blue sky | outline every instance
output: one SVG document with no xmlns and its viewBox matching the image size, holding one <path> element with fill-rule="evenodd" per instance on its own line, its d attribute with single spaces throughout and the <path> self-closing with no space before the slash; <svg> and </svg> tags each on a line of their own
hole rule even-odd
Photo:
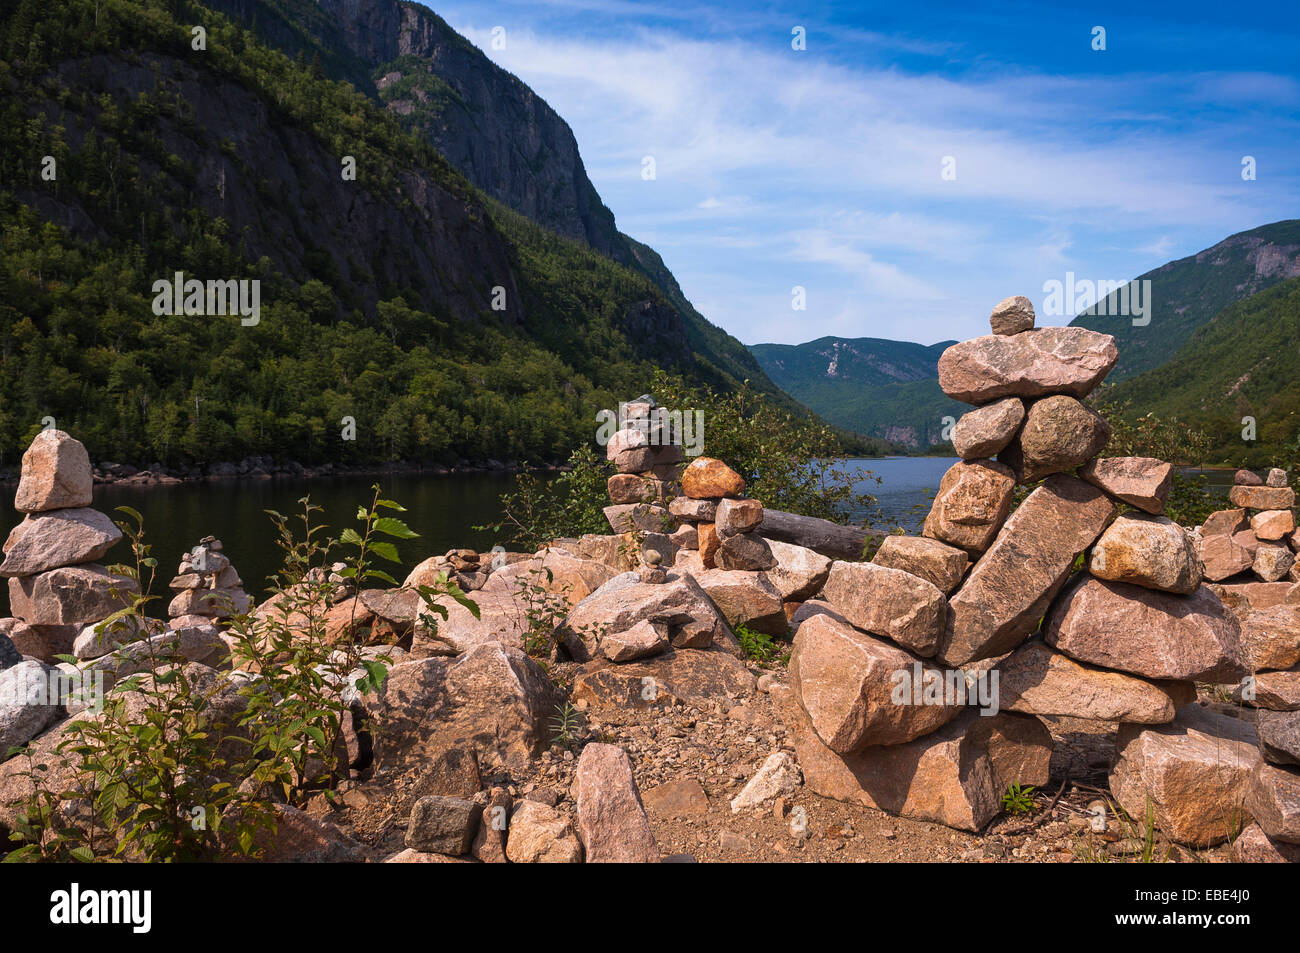
<svg viewBox="0 0 1300 953">
<path fill-rule="evenodd" d="M 990 308 L 1005 295 L 1025 294 L 1041 306 L 1047 280 L 1125 280 L 1259 224 L 1300 216 L 1300 3 L 1068 3 L 783 5 L 642 3 L 638 0 L 537 0 L 478 3 L 457 1 L 432 7 L 499 64 L 524 80 L 571 124 L 593 183 L 625 232 L 657 249 L 699 311 L 746 343 L 797 343 L 825 335 L 882 337 L 930 343 L 987 333 Z M 806 288 L 806 311 L 791 309 L 793 287 Z M 791 49 L 793 27 L 805 27 L 807 50 Z M 1256 159 L 1256 180 L 1242 180 L 1243 156 Z M 1105 27 L 1106 50 L 1092 50 L 1095 26 Z M 493 27 L 505 28 L 505 49 L 492 49 Z M 654 156 L 655 179 L 643 179 L 643 157 Z M 1040 324 L 1065 324 L 1069 317 L 1040 315 Z M 956 178 L 940 175 L 947 156 Z"/>
</svg>

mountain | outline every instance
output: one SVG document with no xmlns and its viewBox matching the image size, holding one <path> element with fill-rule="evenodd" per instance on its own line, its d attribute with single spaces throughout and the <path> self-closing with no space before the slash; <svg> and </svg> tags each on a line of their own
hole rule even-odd
<svg viewBox="0 0 1300 953">
<path fill-rule="evenodd" d="M 952 341 L 929 346 L 872 338 L 849 339 L 826 337 L 798 345 L 758 344 L 749 349 L 772 380 L 786 392 L 836 426 L 921 450 L 943 442 L 944 416 L 959 417 L 968 407 L 945 396 L 938 387 L 937 360 Z"/>
<path fill-rule="evenodd" d="M 1220 347 L 1231 348 L 1223 328 L 1239 334 L 1258 303 L 1240 314 L 1229 307 L 1300 275 L 1300 220 L 1285 220 L 1237 234 L 1197 254 L 1168 263 L 1135 279 L 1151 281 L 1149 323 L 1134 326 L 1132 315 L 1082 313 L 1070 323 L 1115 335 L 1120 353 L 1119 363 L 1107 377 L 1110 385 L 1134 378 L 1134 388 L 1113 388 L 1117 397 L 1131 397 L 1133 414 L 1152 409 L 1204 422 L 1226 441 L 1228 405 L 1237 406 L 1251 393 L 1271 407 L 1276 399 L 1287 405 L 1283 382 L 1294 348 L 1279 348 L 1253 377 L 1239 355 L 1259 352 L 1257 346 L 1244 347 L 1212 368 L 1205 356 Z M 968 407 L 945 397 L 938 387 L 936 359 L 951 342 L 929 346 L 876 339 L 824 338 L 797 346 L 759 344 L 749 349 L 776 384 L 834 425 L 921 448 L 941 442 L 943 416 L 960 416 Z M 1107 306 L 1089 311 L 1118 312 L 1121 292 L 1106 296 Z M 1207 416 L 1211 400 L 1220 400 L 1222 413 L 1212 423 Z M 1280 343 L 1276 327 L 1257 335 L 1257 339 Z M 1222 314 L 1229 316 L 1204 338 L 1197 336 Z M 1182 379 L 1164 372 L 1176 364 Z M 1237 372 L 1221 387 L 1230 368 Z M 1239 377 L 1242 383 L 1225 396 Z"/>
<path fill-rule="evenodd" d="M 1131 414 L 1153 413 L 1162 418 L 1176 417 L 1206 431 L 1215 440 L 1209 461 L 1247 465 L 1289 465 L 1300 455 L 1300 278 L 1291 278 L 1223 309 L 1195 332 L 1167 363 L 1105 389 L 1108 399 L 1128 403 Z M 1253 417 L 1256 422 L 1256 440 L 1243 440 L 1243 417 Z"/>
<path fill-rule="evenodd" d="M 1105 307 L 1093 309 L 1109 314 L 1081 313 L 1071 323 L 1115 336 L 1121 359 L 1107 379 L 1118 382 L 1169 362 L 1194 333 L 1225 308 L 1289 278 L 1300 276 L 1300 219 L 1273 223 L 1233 235 L 1194 255 L 1168 263 L 1138 277 L 1135 282 L 1150 280 L 1151 311 L 1149 324 L 1134 326 L 1132 316 L 1117 315 L 1120 291 L 1107 295 Z"/>
<path fill-rule="evenodd" d="M 375 97 L 402 128 L 432 145 L 459 171 L 483 192 L 555 233 L 575 240 L 652 280 L 677 312 L 687 337 L 701 357 L 699 371 L 718 387 L 743 378 L 781 403 L 785 400 L 740 342 L 707 321 L 691 305 L 656 252 L 618 231 L 615 219 L 588 178 L 575 137 L 567 123 L 525 83 L 497 65 L 434 12 L 420 4 L 386 0 L 212 0 L 214 4 L 290 54 L 321 65 L 324 74 L 347 82 Z"/>
<path fill-rule="evenodd" d="M 536 97 L 517 141 L 539 141 L 535 189 L 514 194 L 523 172 L 507 170 L 491 192 L 471 181 L 432 144 L 412 133 L 365 78 L 395 56 L 412 55 L 422 30 L 456 46 L 420 7 L 372 1 L 248 5 L 248 24 L 197 4 L 88 0 L 0 0 L 0 313 L 0 462 L 12 463 L 47 417 L 85 441 L 95 459 L 186 466 L 262 453 L 309 463 L 326 461 L 556 459 L 592 436 L 594 411 L 642 390 L 656 366 L 726 390 L 744 380 L 779 394 L 741 344 L 693 312 L 656 255 L 618 234 L 596 206 L 576 198 L 589 184 L 575 150 L 563 157 L 554 148 L 572 134 Z M 183 279 L 260 282 L 260 314 L 254 324 L 228 314 L 163 313 L 154 285 L 179 273 Z M 510 129 L 511 115 L 489 116 L 490 93 L 474 107 L 484 150 L 502 142 L 481 131 Z M 508 77 L 479 54 L 479 78 L 465 65 L 460 79 L 492 89 Z M 205 49 L 196 51 L 193 23 L 205 24 Z M 302 19 L 276 20 L 270 11 L 293 9 Z"/>
</svg>

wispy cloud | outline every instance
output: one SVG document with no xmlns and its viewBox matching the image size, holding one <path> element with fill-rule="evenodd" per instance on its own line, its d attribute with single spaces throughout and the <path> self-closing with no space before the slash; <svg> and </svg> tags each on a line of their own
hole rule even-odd
<svg viewBox="0 0 1300 953">
<path fill-rule="evenodd" d="M 704 314 L 744 340 L 800 341 L 828 333 L 886 336 L 882 322 L 906 337 L 925 342 L 980 333 L 991 305 L 1009 293 L 1036 295 L 1044 280 L 1068 270 L 1121 280 L 1237 231 L 1296 213 L 1300 190 L 1297 144 L 1300 86 L 1294 76 L 1255 70 L 1140 71 L 1062 73 L 1037 64 L 967 59 L 958 70 L 944 57 L 971 52 L 949 36 L 840 26 L 829 36 L 836 50 L 856 48 L 856 58 L 791 51 L 786 17 L 762 13 L 756 28 L 704 29 L 698 25 L 725 23 L 727 11 L 704 10 L 692 28 L 655 15 L 633 0 L 551 0 L 542 13 L 581 5 L 619 23 L 618 29 L 559 28 L 517 12 L 506 50 L 490 49 L 490 26 L 478 13 L 452 14 L 452 24 L 551 103 L 573 128 L 593 182 L 626 231 L 654 245 Z M 795 283 L 809 287 L 809 312 L 792 322 L 788 294 Z M 1239 159 L 1256 153 L 1269 176 L 1243 183 Z M 655 157 L 656 179 L 641 178 L 642 158 Z M 940 176 L 946 156 L 955 164 L 955 180 Z"/>
</svg>

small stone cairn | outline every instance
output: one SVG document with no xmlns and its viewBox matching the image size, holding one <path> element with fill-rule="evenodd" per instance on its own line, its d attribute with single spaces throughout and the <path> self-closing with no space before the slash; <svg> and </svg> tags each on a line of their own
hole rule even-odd
<svg viewBox="0 0 1300 953">
<path fill-rule="evenodd" d="M 642 534 L 641 572 L 644 581 L 662 582 L 677 550 L 698 550 L 704 567 L 758 571 L 770 569 L 776 564 L 769 545 L 757 532 L 763 520 L 762 502 L 744 498 L 745 480 L 721 460 L 699 456 L 683 469 L 684 450 L 651 396 L 645 395 L 622 406 L 625 427 L 614 433 L 606 447 L 607 457 L 619 472 L 607 480 L 611 505 L 603 510 L 614 532 Z"/>
<path fill-rule="evenodd" d="M 61 430 L 43 430 L 23 455 L 15 508 L 26 515 L 6 539 L 0 575 L 8 578 L 12 618 L 0 623 L 21 654 L 52 664 L 58 655 L 75 654 L 83 658 L 92 640 L 82 637 L 84 628 L 125 607 L 139 587 L 132 579 L 112 573 L 97 562 L 122 539 L 122 532 L 108 516 L 92 508 L 92 468 L 84 445 Z"/>
<path fill-rule="evenodd" d="M 230 560 L 222 551 L 222 541 L 209 535 L 182 556 L 176 575 L 168 585 L 176 593 L 168 607 L 168 613 L 173 627 L 210 624 L 214 621 L 249 612 L 252 602 L 242 588 L 242 582 Z"/>
</svg>

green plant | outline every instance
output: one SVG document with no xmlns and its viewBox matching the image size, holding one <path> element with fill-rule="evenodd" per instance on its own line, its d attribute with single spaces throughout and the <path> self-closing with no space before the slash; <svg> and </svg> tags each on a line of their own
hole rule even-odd
<svg viewBox="0 0 1300 953">
<path fill-rule="evenodd" d="M 733 627 L 733 631 L 740 643 L 742 651 L 746 657 L 764 664 L 770 663 L 777 659 L 780 653 L 779 645 L 773 637 L 768 634 L 757 632 L 742 623 Z"/>
<path fill-rule="evenodd" d="M 328 629 L 325 616 L 347 584 L 362 590 L 369 583 L 398 584 L 379 562 L 401 564 L 394 540 L 410 540 L 418 535 L 392 513 L 405 511 L 398 503 L 381 498 L 379 485 L 374 485 L 371 503 L 358 509 L 359 529 L 345 528 L 336 540 L 325 536 L 326 527 L 315 522 L 319 508 L 303 497 L 301 515 L 292 522 L 277 511 L 268 511 L 279 533 L 278 543 L 284 555 L 282 570 L 271 578 L 271 603 L 265 612 L 233 618 L 230 631 L 237 644 L 235 655 L 239 663 L 257 674 L 240 688 L 248 704 L 240 723 L 250 734 L 251 758 L 249 782 L 255 791 L 272 791 L 290 803 L 301 803 L 312 791 L 321 790 L 331 797 L 335 781 L 344 774 L 343 724 L 354 696 L 381 688 L 392 658 L 383 652 L 368 652 L 357 621 L 360 600 L 352 600 L 350 617 L 342 633 Z M 446 582 L 444 578 L 417 589 L 425 606 L 420 619 L 436 628 L 437 616 L 446 617 L 447 609 L 434 600 L 443 594 L 470 605 L 460 588 Z M 331 568 L 338 549 L 343 549 L 343 568 Z"/>
<path fill-rule="evenodd" d="M 182 663 L 173 651 L 168 636 L 143 639 L 140 650 L 123 659 L 137 669 L 112 687 L 96 716 L 72 720 L 56 753 L 72 759 L 74 782 L 62 791 L 44 784 L 48 766 L 28 763 L 35 790 L 14 836 L 22 843 L 6 860 L 61 859 L 89 861 L 105 855 L 160 862 L 209 859 L 229 849 L 251 853 L 257 830 L 275 826 L 269 805 L 252 800 L 232 784 L 243 740 L 214 701 L 222 692 L 221 681 Z M 145 541 L 142 517 L 128 507 L 118 508 L 132 520 L 117 523 L 130 542 L 134 563 L 110 569 L 133 580 L 139 588 L 115 590 L 128 605 L 104 620 L 100 630 L 124 620 L 145 628 L 145 610 L 157 563 Z"/>
<path fill-rule="evenodd" d="M 1139 847 L 1134 858 L 1141 863 L 1157 863 L 1154 806 L 1149 797 L 1146 800 L 1144 821 L 1140 832 L 1132 818 L 1123 809 L 1112 803 L 1110 805 L 1111 810 L 1119 821 L 1129 844 Z M 1158 859 L 1160 863 L 1168 860 L 1172 848 L 1166 848 L 1164 855 Z"/>
<path fill-rule="evenodd" d="M 555 633 L 569 610 L 565 595 L 572 587 L 567 583 L 558 592 L 551 589 L 554 577 L 550 569 L 543 567 L 529 570 L 516 577 L 516 604 L 522 607 L 523 646 L 526 653 L 535 657 L 549 658 L 555 644 Z"/>
<path fill-rule="evenodd" d="M 578 711 L 569 701 L 555 707 L 556 714 L 551 721 L 553 733 L 553 743 L 566 747 L 571 747 L 576 743 L 580 716 Z"/>
<path fill-rule="evenodd" d="M 1002 796 L 1003 809 L 1008 813 L 1015 815 L 1027 815 L 1033 812 L 1035 805 L 1034 786 L 1024 786 L 1013 782 Z"/>
</svg>

